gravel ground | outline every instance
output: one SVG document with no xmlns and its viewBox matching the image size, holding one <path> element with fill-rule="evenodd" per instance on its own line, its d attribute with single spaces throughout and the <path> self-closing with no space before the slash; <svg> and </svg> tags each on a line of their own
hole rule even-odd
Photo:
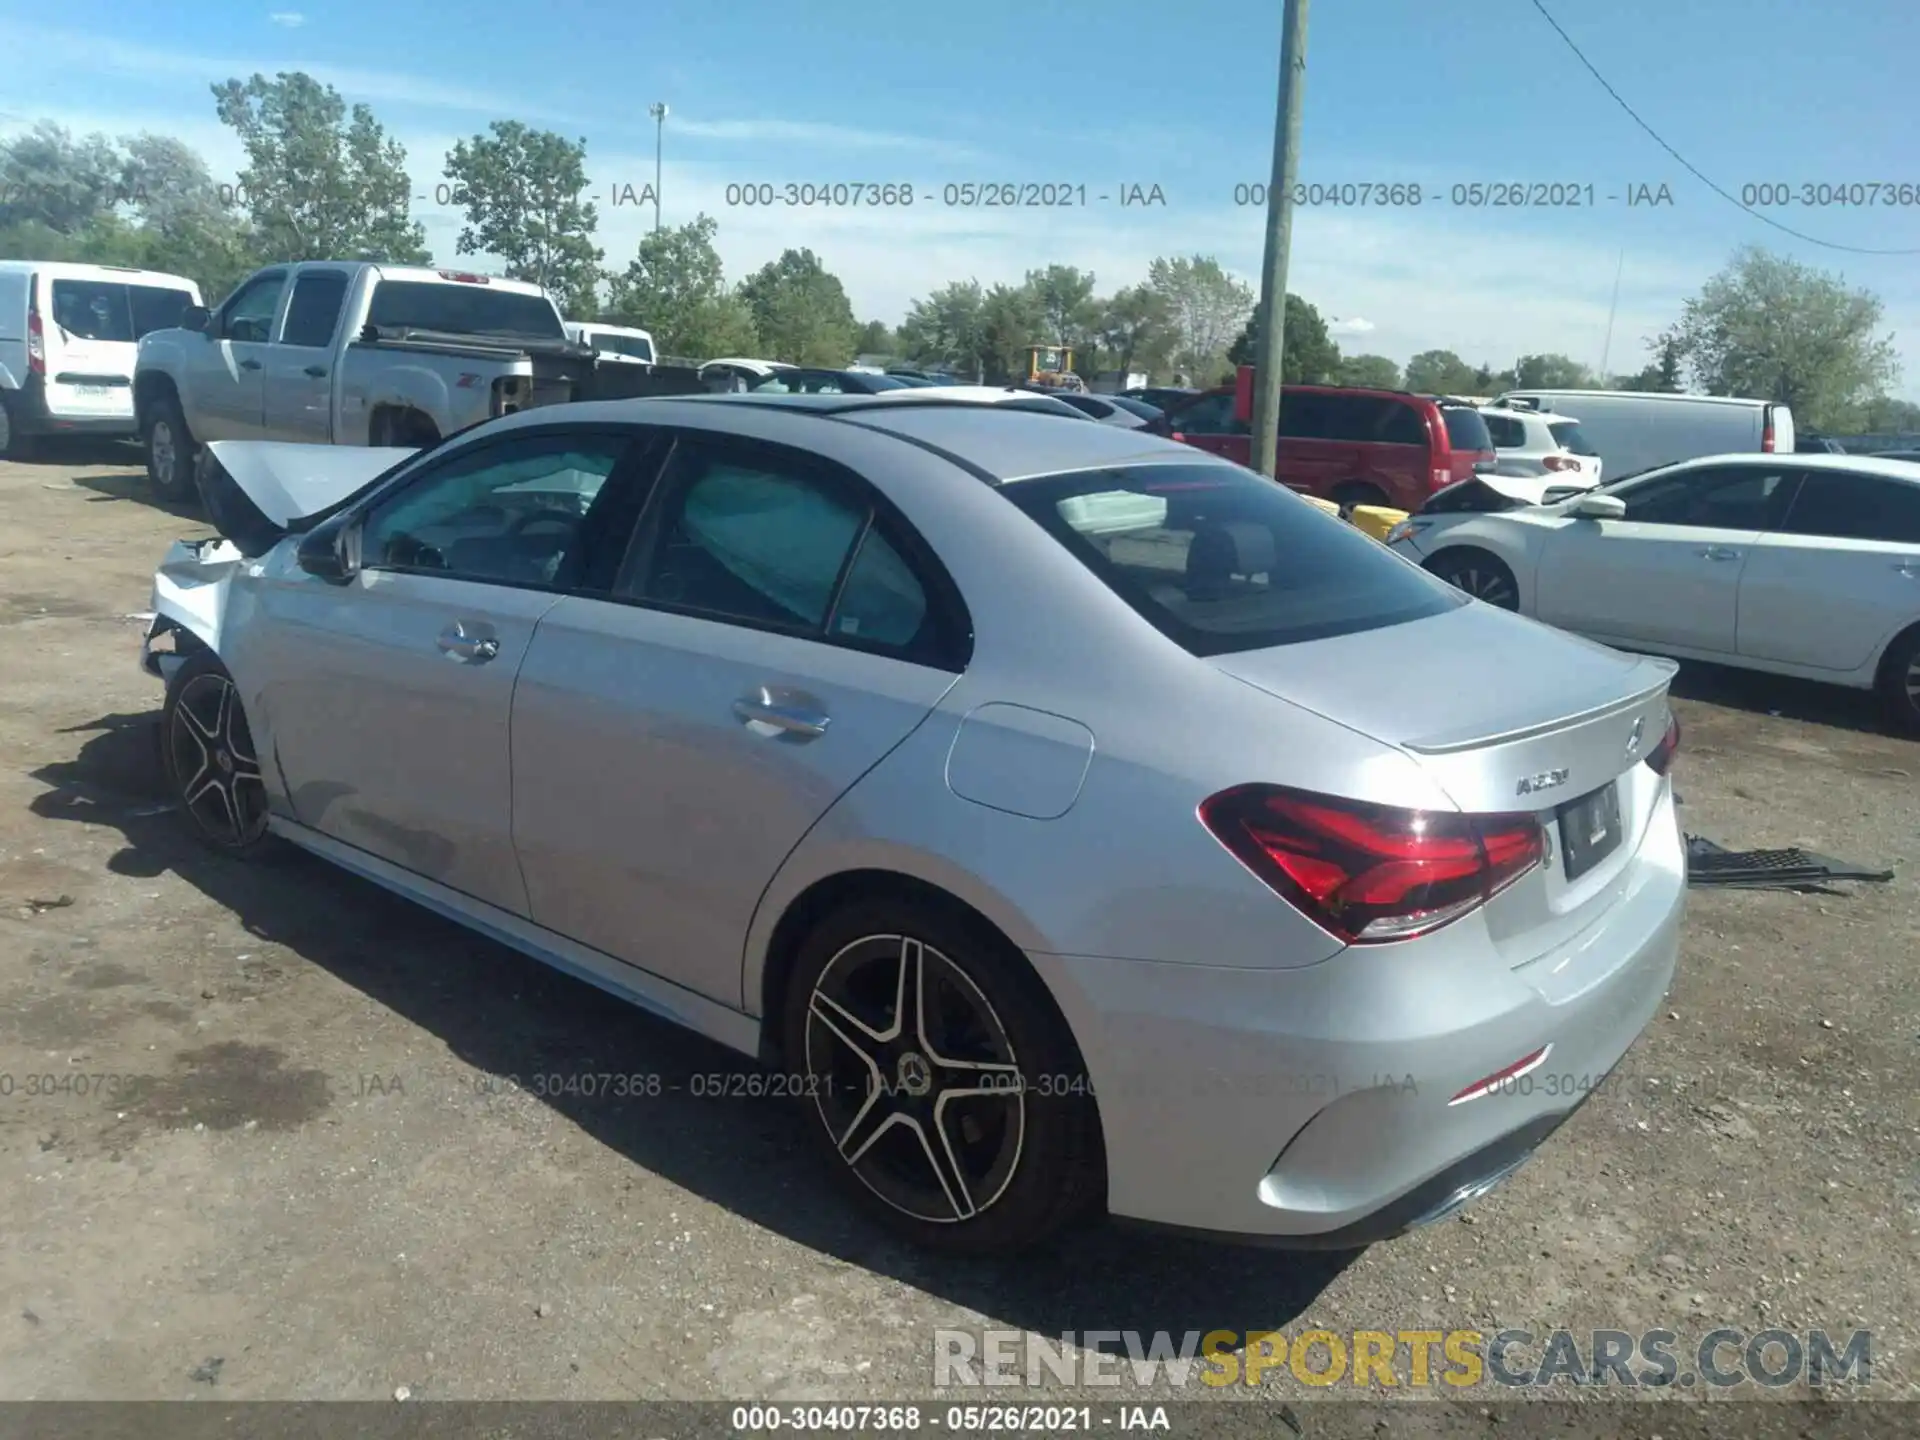
<svg viewBox="0 0 1920 1440">
<path fill-rule="evenodd" d="M 183 839 L 163 804 L 155 755 L 158 688 L 133 662 L 153 566 L 169 538 L 207 533 L 201 520 L 153 508 L 130 452 L 108 448 L 0 470 L 0 1092 L 0 1398 L 416 1399 L 928 1400 L 936 1330 L 1120 1331 L 1673 1329 L 1683 1352 L 1711 1328 L 1872 1331 L 1872 1394 L 1911 1394 L 1920 1232 L 1916 857 L 1920 852 L 1920 745 L 1883 733 L 1867 698 L 1706 669 L 1683 676 L 1681 789 L 1687 828 L 1738 848 L 1795 844 L 1895 869 L 1895 881 L 1815 895 L 1695 890 L 1674 992 L 1619 1074 L 1519 1175 L 1460 1217 L 1358 1255 L 1304 1256 L 1221 1248 L 1104 1227 L 1013 1265 L 950 1264 L 896 1247 L 845 1213 L 797 1145 L 792 1112 L 778 1101 L 692 1098 L 688 1076 L 740 1068 L 734 1057 L 304 856 L 253 869 L 208 856 Z M 1280 1370 L 1260 1388 L 1185 1386 L 1186 1400 L 1301 1397 L 1290 1421 L 1249 1406 L 1231 1420 L 1332 1435 L 1325 1394 Z M 557 1071 L 657 1075 L 681 1091 L 619 1099 L 517 1094 L 493 1077 Z M 1479 1433 L 1488 1417 L 1435 1404 L 1391 1433 Z M 1383 1413 L 1347 1405 L 1339 1430 L 1385 1434 Z M 1129 1386 L 1078 1399 L 1168 1399 L 1177 1386 Z M 1665 1405 L 1646 1430 L 1679 1436 L 1688 1422 Z M 974 1403 L 1034 1397 L 973 1389 L 940 1395 Z"/>
</svg>

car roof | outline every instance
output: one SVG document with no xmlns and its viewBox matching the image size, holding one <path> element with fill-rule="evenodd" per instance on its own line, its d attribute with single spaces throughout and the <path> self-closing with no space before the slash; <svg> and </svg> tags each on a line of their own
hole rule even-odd
<svg viewBox="0 0 1920 1440">
<path fill-rule="evenodd" d="M 1646 478 L 1662 471 L 1675 471 L 1734 465 L 1751 466 L 1777 466 L 1782 464 L 1809 471 L 1828 471 L 1866 474 L 1907 483 L 1920 484 L 1920 466 L 1912 462 L 1864 455 L 1823 453 L 1819 452 L 1782 454 L 1759 452 L 1733 452 L 1719 455 L 1696 457 L 1625 478 L 1630 479 Z"/>
<path fill-rule="evenodd" d="M 522 410 L 489 425 L 492 433 L 569 421 L 589 425 L 612 421 L 725 428 L 728 411 L 784 414 L 792 420 L 788 443 L 805 448 L 812 426 L 851 424 L 939 452 L 996 487 L 1040 476 L 1141 464 L 1240 467 L 1184 444 L 1146 435 L 1143 431 L 1091 422 L 1075 412 L 1074 421 L 1028 410 L 911 390 L 869 395 L 709 394 L 583 402 Z"/>
<path fill-rule="evenodd" d="M 1497 405 L 1510 398 L 1525 398 L 1538 396 L 1565 397 L 1592 397 L 1610 399 L 1630 399 L 1663 402 L 1680 402 L 1752 408 L 1780 403 L 1741 397 L 1708 396 L 1646 391 L 1530 389 L 1505 391 L 1492 402 Z M 1790 406 L 1780 406 L 1790 410 Z"/>
<path fill-rule="evenodd" d="M 187 277 L 172 273 L 135 267 L 126 267 L 87 262 L 65 261 L 0 260 L 0 269 L 12 273 L 39 273 L 55 278 L 112 280 L 124 283 L 142 283 L 158 281 L 178 282 L 168 288 L 185 288 L 195 283 Z"/>
</svg>

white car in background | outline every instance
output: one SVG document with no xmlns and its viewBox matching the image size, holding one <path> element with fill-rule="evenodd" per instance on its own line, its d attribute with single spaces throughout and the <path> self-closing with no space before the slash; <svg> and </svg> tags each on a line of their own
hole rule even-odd
<svg viewBox="0 0 1920 1440">
<path fill-rule="evenodd" d="M 1592 489 L 1601 483 L 1604 461 L 1583 434 L 1577 417 L 1492 405 L 1477 406 L 1496 447 L 1497 460 L 1495 474 L 1504 477 L 1543 480 L 1536 502 L 1548 498 L 1547 492 L 1556 489 Z"/>
<path fill-rule="evenodd" d="M 618 362 L 651 365 L 657 360 L 652 335 L 643 329 L 595 323 L 567 322 L 565 328 L 568 337 L 576 342 L 589 345 L 602 357 Z"/>
<path fill-rule="evenodd" d="M 1508 391 L 1493 402 L 1498 409 L 1577 416 L 1587 448 L 1602 458 L 1609 481 L 1622 481 L 1655 468 L 1697 458 L 1738 453 L 1791 455 L 1796 448 L 1795 421 L 1789 406 L 1757 399 L 1648 392 L 1557 390 Z"/>
<path fill-rule="evenodd" d="M 798 367 L 782 362 L 734 357 L 709 360 L 698 369 L 698 377 L 712 389 L 723 391 L 747 391 L 781 371 L 793 370 Z"/>
<path fill-rule="evenodd" d="M 1684 462 L 1547 505 L 1413 516 L 1389 531 L 1387 545 L 1483 601 L 1616 646 L 1878 691 L 1901 726 L 1920 734 L 1920 465 L 1858 456 L 1728 454 Z"/>
</svg>

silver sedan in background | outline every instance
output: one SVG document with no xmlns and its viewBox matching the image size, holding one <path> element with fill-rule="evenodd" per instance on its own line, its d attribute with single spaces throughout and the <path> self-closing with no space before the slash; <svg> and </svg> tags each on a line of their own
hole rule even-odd
<svg viewBox="0 0 1920 1440">
<path fill-rule="evenodd" d="M 1304 1247 L 1356 1247 L 1444 1215 L 1505 1177 L 1600 1084 L 1656 1011 L 1675 967 L 1685 870 L 1671 787 L 1670 662 L 1623 655 L 1475 601 L 1249 470 L 1127 429 L 895 391 L 886 397 L 721 396 L 558 406 L 492 421 L 414 456 L 300 446 L 218 445 L 240 540 L 176 544 L 159 571 L 145 664 L 166 680 L 164 751 L 179 801 L 201 839 L 239 857 L 286 840 L 776 1068 L 846 1193 L 914 1241 L 976 1254 L 1030 1245 L 1098 1212 L 1213 1235 Z"/>
</svg>

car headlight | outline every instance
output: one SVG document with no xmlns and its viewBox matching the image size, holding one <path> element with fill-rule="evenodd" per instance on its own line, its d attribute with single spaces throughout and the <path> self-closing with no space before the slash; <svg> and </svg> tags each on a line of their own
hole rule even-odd
<svg viewBox="0 0 1920 1440">
<path fill-rule="evenodd" d="M 1428 528 L 1431 522 L 1423 519 L 1410 518 L 1397 523 L 1389 530 L 1384 538 L 1384 543 L 1391 545 L 1406 540 Z"/>
</svg>

